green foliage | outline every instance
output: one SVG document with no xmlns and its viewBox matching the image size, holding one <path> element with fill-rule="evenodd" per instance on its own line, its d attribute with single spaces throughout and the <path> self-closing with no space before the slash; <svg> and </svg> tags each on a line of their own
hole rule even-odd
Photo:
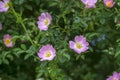
<svg viewBox="0 0 120 80">
<path fill-rule="evenodd" d="M 115 0 L 115 5 L 111 8 L 107 8 L 104 4 L 102 0 L 98 0 L 96 4 L 96 8 L 86 9 L 83 3 L 79 0 L 24 0 L 11 0 L 9 5 L 10 5 L 9 11 L 5 13 L 0 13 L 0 21 L 4 27 L 0 32 L 0 80 L 104 80 L 115 71 L 120 72 L 120 16 L 120 4 L 119 0 Z M 78 54 L 69 48 L 69 41 L 74 39 L 75 35 L 84 35 L 89 43 L 89 50 L 83 53 Z M 56 50 L 56 58 L 51 61 L 41 61 L 37 54 L 39 50 L 42 46 L 48 44 L 52 44 Z M 37 24 L 38 16 L 43 12 L 47 12 L 51 14 L 53 19 L 47 31 L 40 31 Z M 4 34 L 12 34 L 12 41 L 15 45 L 11 48 L 8 48 L 4 45 L 3 38 Z"/>
</svg>

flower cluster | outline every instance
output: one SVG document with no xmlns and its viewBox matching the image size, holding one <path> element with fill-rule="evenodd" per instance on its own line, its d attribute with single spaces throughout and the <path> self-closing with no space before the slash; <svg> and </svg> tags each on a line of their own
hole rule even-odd
<svg viewBox="0 0 120 80">
<path fill-rule="evenodd" d="M 85 37 L 83 36 L 75 36 L 75 42 L 73 41 L 69 41 L 69 45 L 71 49 L 72 49 L 79 54 L 88 50 L 89 48 L 89 43 L 87 42 Z M 48 60 L 52 60 L 56 55 L 55 54 L 56 52 L 54 48 L 50 45 L 45 45 L 47 46 L 44 46 L 39 50 L 38 55 L 41 59 L 41 61 Z M 38 18 L 38 23 L 37 21 L 38 27 L 40 30 L 44 30 L 44 31 L 48 30 L 48 28 L 51 23 L 52 18 L 50 14 L 48 13 L 42 13 Z M 97 1 L 98 0 L 80 0 L 85 4 L 86 8 L 95 8 L 96 6 L 95 5 Z M 108 7 L 113 7 L 114 3 L 112 0 L 104 0 L 104 4 Z"/>
<path fill-rule="evenodd" d="M 82 36 L 75 36 L 75 42 L 73 41 L 69 41 L 69 47 L 79 54 L 88 50 L 89 48 L 89 43 L 87 42 L 85 37 L 81 35 Z M 38 55 L 41 59 L 41 61 L 48 60 L 52 60 L 56 55 L 55 56 L 56 51 L 55 50 L 52 46 L 53 45 L 48 45 L 44 46 L 39 50 Z M 38 18 L 38 23 L 37 21 L 38 27 L 40 30 L 44 30 L 44 31 L 48 30 L 49 25 L 51 24 L 52 18 L 50 14 L 48 13 L 41 13 L 41 14 Z M 95 8 L 96 6 L 95 5 L 97 1 L 98 0 L 81 0 L 85 5 L 86 8 Z M 114 3 L 113 0 L 104 0 L 104 4 L 108 7 L 113 7 Z"/>
<path fill-rule="evenodd" d="M 68 43 L 71 45 L 69 45 L 71 49 L 75 50 L 78 54 L 79 54 L 86 51 L 87 49 L 88 51 L 88 44 L 89 46 L 88 42 L 87 42 L 85 37 L 81 36 L 76 36 L 75 38 L 75 42 L 71 41 Z M 47 60 L 51 60 L 54 59 L 55 55 L 56 57 L 56 52 L 54 48 L 53 49 L 52 45 L 46 45 L 44 46 L 39 50 L 38 55 L 41 59 L 41 61 Z M 46 30 L 44 31 L 48 30 L 48 28 L 51 22 L 52 18 L 50 14 L 48 13 L 43 13 L 37 18 L 39 19 L 38 24 L 38 28 L 41 30 Z"/>
<path fill-rule="evenodd" d="M 81 36 L 75 36 L 75 41 L 69 41 L 69 47 L 79 54 L 88 50 L 89 48 L 89 44 L 84 36 L 80 35 Z M 40 50 L 39 49 L 38 55 L 41 59 L 41 61 L 47 60 L 51 60 L 54 59 L 55 55 L 56 57 L 56 51 L 54 47 L 53 49 L 53 46 L 48 44 L 48 45 L 43 46 Z M 46 12 L 47 13 L 41 13 L 41 14 L 38 18 L 37 25 L 38 23 L 38 27 L 40 30 L 44 30 L 44 31 L 48 30 L 50 23 L 51 25 L 52 18 L 50 14 Z M 11 0 L 2 0 L 4 1 L 0 1 L 0 12 L 7 12 L 9 8 L 9 1 Z M 12 47 L 13 45 L 12 40 L 12 36 L 8 34 L 4 35 L 4 36 L 3 40 L 6 47 Z M 85 4 L 85 8 L 94 8 L 96 7 L 95 3 L 96 4 L 98 0 L 80 0 Z M 103 0 L 104 4 L 108 7 L 110 7 L 110 8 L 114 6 L 115 2 L 112 0 Z M 0 30 L 2 29 L 2 25 L 0 22 Z"/>
<path fill-rule="evenodd" d="M 114 72 L 112 76 L 110 76 L 105 80 L 120 80 L 120 73 L 116 72 Z"/>
<path fill-rule="evenodd" d="M 88 45 L 89 47 L 89 43 L 87 42 L 85 37 L 83 36 L 76 36 L 75 38 L 75 42 L 71 41 L 69 41 L 69 45 L 71 49 L 72 49 L 79 54 L 83 52 L 84 52 L 89 49 Z M 49 60 L 53 60 L 56 55 L 56 51 L 54 47 L 53 49 L 53 46 L 48 44 L 48 45 L 43 46 L 40 50 L 39 49 L 38 55 L 41 59 L 41 61 L 47 60 L 51 61 Z"/>
<path fill-rule="evenodd" d="M 95 5 L 97 1 L 98 0 L 80 0 L 85 4 L 85 8 L 95 8 L 96 6 Z M 115 2 L 112 0 L 103 0 L 104 4 L 108 7 L 111 8 L 114 6 Z"/>
<path fill-rule="evenodd" d="M 86 8 L 95 8 L 95 3 L 98 1 L 96 0 L 80 0 L 85 4 Z"/>
</svg>

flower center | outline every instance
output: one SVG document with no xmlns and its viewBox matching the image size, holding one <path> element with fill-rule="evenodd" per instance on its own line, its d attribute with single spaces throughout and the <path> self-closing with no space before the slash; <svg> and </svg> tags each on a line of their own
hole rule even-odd
<svg viewBox="0 0 120 80">
<path fill-rule="evenodd" d="M 46 18 L 44 22 L 46 26 L 47 25 L 49 24 L 49 20 L 47 19 Z"/>
<path fill-rule="evenodd" d="M 113 78 L 113 80 L 118 80 L 118 78 Z"/>
<path fill-rule="evenodd" d="M 76 47 L 79 49 L 83 48 L 82 47 L 82 44 L 78 43 L 76 43 Z"/>
<path fill-rule="evenodd" d="M 6 45 L 8 45 L 12 42 L 11 41 L 10 39 L 6 39 L 5 41 Z"/>
<path fill-rule="evenodd" d="M 5 8 L 9 7 L 8 3 L 4 4 L 4 6 Z"/>
<path fill-rule="evenodd" d="M 49 58 L 52 54 L 51 53 L 50 51 L 47 51 L 45 55 L 45 57 Z"/>
<path fill-rule="evenodd" d="M 106 6 L 111 7 L 112 6 L 112 2 L 110 1 L 109 0 L 106 4 Z"/>
</svg>

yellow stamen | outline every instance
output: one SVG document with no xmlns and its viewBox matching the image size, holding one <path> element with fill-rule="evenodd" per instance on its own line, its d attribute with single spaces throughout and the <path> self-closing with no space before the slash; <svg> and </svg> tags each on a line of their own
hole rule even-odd
<svg viewBox="0 0 120 80">
<path fill-rule="evenodd" d="M 106 6 L 111 7 L 112 6 L 112 2 L 110 1 L 109 0 L 106 4 Z"/>
<path fill-rule="evenodd" d="M 76 43 L 76 47 L 79 49 L 83 48 L 82 47 L 82 44 L 78 43 Z"/>
<path fill-rule="evenodd" d="M 5 8 L 9 7 L 8 3 L 4 4 L 4 6 Z"/>
<path fill-rule="evenodd" d="M 45 57 L 49 58 L 52 54 L 51 53 L 50 51 L 47 51 L 45 55 Z"/>
<path fill-rule="evenodd" d="M 46 18 L 44 22 L 46 26 L 47 25 L 49 24 L 49 20 L 47 19 Z"/>
<path fill-rule="evenodd" d="M 8 45 L 12 42 L 11 41 L 10 39 L 6 39 L 5 42 L 6 45 Z"/>
</svg>

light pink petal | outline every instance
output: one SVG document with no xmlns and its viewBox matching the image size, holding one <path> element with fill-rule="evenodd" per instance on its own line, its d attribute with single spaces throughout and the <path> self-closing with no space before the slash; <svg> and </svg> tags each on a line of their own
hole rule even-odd
<svg viewBox="0 0 120 80">
<path fill-rule="evenodd" d="M 5 45 L 10 48 L 10 47 L 14 46 L 12 44 L 12 41 L 9 45 Z"/>
<path fill-rule="evenodd" d="M 47 50 L 53 51 L 52 52 L 52 54 L 55 54 L 56 52 L 56 50 L 54 49 L 52 45 L 48 44 L 49 45 L 46 45 Z"/>
<path fill-rule="evenodd" d="M 95 4 L 97 1 L 98 0 L 87 0 L 87 4 Z"/>
<path fill-rule="evenodd" d="M 3 12 L 7 12 L 9 8 L 8 6 L 7 8 L 3 8 Z"/>
<path fill-rule="evenodd" d="M 75 49 L 73 50 L 79 54 L 81 53 L 81 50 L 77 49 Z"/>
<path fill-rule="evenodd" d="M 75 42 L 71 41 L 69 41 L 69 47 L 72 49 L 74 49 Z"/>
<path fill-rule="evenodd" d="M 120 74 L 118 72 L 114 72 L 113 75 L 113 77 L 120 79 Z"/>
<path fill-rule="evenodd" d="M 8 38 L 12 38 L 12 36 L 8 34 L 6 34 L 5 36 L 4 34 L 4 39 Z"/>
<path fill-rule="evenodd" d="M 44 23 L 39 21 L 37 22 L 38 24 L 38 28 L 41 30 L 46 30 L 44 31 L 48 30 L 48 26 L 44 25 Z"/>
<path fill-rule="evenodd" d="M 52 46 L 51 44 L 51 50 L 54 56 L 56 55 L 56 53 L 55 55 L 56 51 Z"/>
<path fill-rule="evenodd" d="M 51 22 L 52 18 L 50 14 L 48 13 L 47 12 L 46 16 Z"/>
<path fill-rule="evenodd" d="M 89 3 L 88 2 L 88 0 L 80 0 L 85 4 Z"/>
<path fill-rule="evenodd" d="M 44 31 L 48 30 L 48 27 L 43 25 L 40 25 L 38 26 L 40 30 L 44 30 Z"/>
<path fill-rule="evenodd" d="M 112 2 L 112 5 L 109 7 L 112 8 L 114 6 L 115 2 Z"/>
<path fill-rule="evenodd" d="M 0 3 L 0 9 L 4 7 L 4 4 L 1 0 Z"/>
<path fill-rule="evenodd" d="M 96 7 L 95 4 L 90 4 L 86 5 L 86 8 L 95 8 Z"/>
<path fill-rule="evenodd" d="M 81 52 L 84 52 L 88 50 L 90 48 L 86 47 L 83 47 L 81 50 Z"/>
<path fill-rule="evenodd" d="M 41 58 L 44 56 L 44 52 L 40 52 L 40 49 L 37 55 Z"/>
<path fill-rule="evenodd" d="M 46 17 L 44 16 L 39 16 L 38 18 L 39 20 L 44 21 Z"/>
<path fill-rule="evenodd" d="M 0 12 L 4 12 L 1 8 L 0 11 Z"/>
<path fill-rule="evenodd" d="M 113 80 L 112 77 L 113 76 L 109 76 L 106 80 Z"/>
<path fill-rule="evenodd" d="M 86 40 L 85 37 L 81 36 L 75 36 L 75 42 L 79 42 L 83 40 Z"/>
<path fill-rule="evenodd" d="M 41 18 L 45 19 L 46 17 L 46 13 L 42 13 L 41 16 Z"/>
<path fill-rule="evenodd" d="M 98 0 L 80 0 L 85 4 L 86 8 L 95 8 L 96 7 L 95 4 L 97 1 Z"/>
<path fill-rule="evenodd" d="M 94 3 L 94 4 L 98 1 L 96 0 L 90 0 L 91 2 L 89 3 Z"/>
<path fill-rule="evenodd" d="M 46 53 L 46 49 L 47 50 L 45 46 L 44 46 L 39 50 L 38 55 L 40 58 L 43 58 L 45 53 Z"/>
<path fill-rule="evenodd" d="M 10 0 L 4 0 L 5 3 L 9 3 Z"/>
<path fill-rule="evenodd" d="M 115 78 L 118 80 L 120 80 L 120 73 L 116 72 L 114 72 L 113 75 L 109 76 L 106 80 L 115 80 Z"/>
<path fill-rule="evenodd" d="M 106 5 L 106 2 L 110 1 L 108 0 L 103 0 L 103 1 Z"/>
<path fill-rule="evenodd" d="M 89 43 L 86 41 L 81 41 L 81 43 L 85 46 L 89 46 Z"/>
</svg>

